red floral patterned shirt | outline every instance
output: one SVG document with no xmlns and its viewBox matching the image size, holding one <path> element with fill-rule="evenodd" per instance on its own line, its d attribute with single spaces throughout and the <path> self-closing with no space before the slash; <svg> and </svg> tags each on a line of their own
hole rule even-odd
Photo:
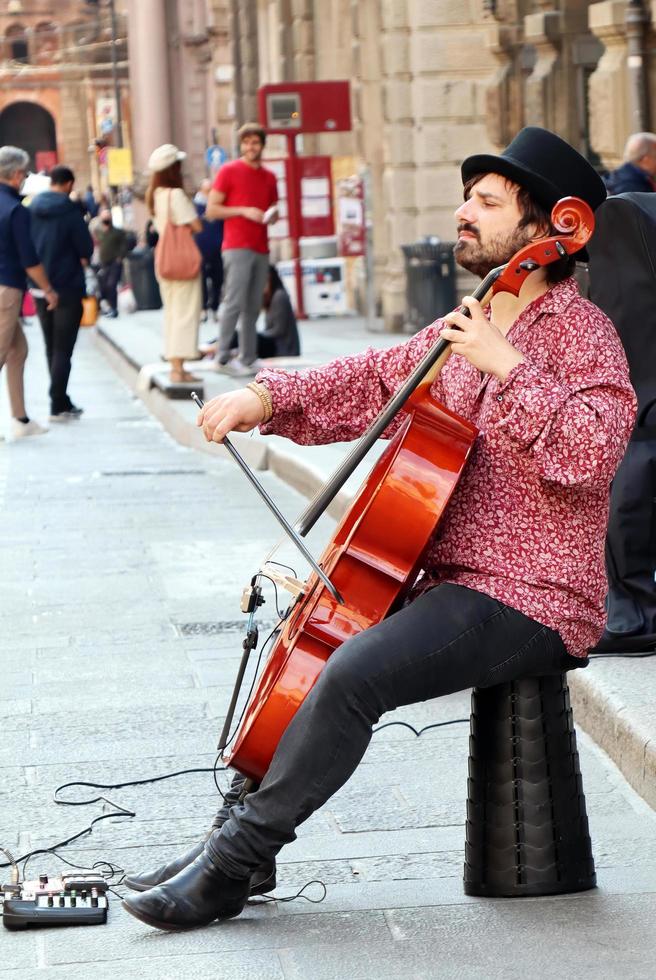
<svg viewBox="0 0 656 980">
<path fill-rule="evenodd" d="M 466 468 L 427 551 L 424 572 L 417 591 L 446 581 L 486 593 L 560 633 L 570 654 L 581 657 L 600 638 L 605 622 L 606 580 L 604 554 L 610 483 L 624 453 L 635 419 L 636 402 L 623 349 L 611 321 L 594 305 L 580 296 L 575 280 L 568 278 L 531 303 L 512 326 L 506 337 L 526 358 L 502 383 L 492 375 L 483 376 L 461 356 L 451 355 L 431 390 L 447 407 L 472 421 L 480 431 Z M 387 350 L 368 350 L 301 373 L 264 370 L 256 377 L 271 390 L 275 415 L 260 431 L 284 435 L 303 445 L 357 439 L 435 341 L 443 324 L 437 320 L 405 343 Z M 393 423 L 385 434 L 390 437 L 399 423 Z"/>
</svg>

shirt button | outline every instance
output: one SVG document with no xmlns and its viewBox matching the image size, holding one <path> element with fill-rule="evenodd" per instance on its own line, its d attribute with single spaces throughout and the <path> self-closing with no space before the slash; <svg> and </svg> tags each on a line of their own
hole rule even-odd
<svg viewBox="0 0 656 980">
<path fill-rule="evenodd" d="M 499 394 L 495 397 L 498 402 L 502 402 L 503 400 L 503 394 Z"/>
</svg>

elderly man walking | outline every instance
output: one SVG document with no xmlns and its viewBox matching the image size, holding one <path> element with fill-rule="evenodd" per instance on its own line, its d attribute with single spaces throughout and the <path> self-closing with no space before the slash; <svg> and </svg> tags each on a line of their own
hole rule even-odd
<svg viewBox="0 0 656 980">
<path fill-rule="evenodd" d="M 649 132 L 633 133 L 628 139 L 624 151 L 623 164 L 607 176 L 606 183 L 609 193 L 613 195 L 628 192 L 653 192 L 656 188 L 656 134 Z"/>
<path fill-rule="evenodd" d="M 8 390 L 12 420 L 12 434 L 14 438 L 43 434 L 47 430 L 27 416 L 24 400 L 24 366 L 28 350 L 20 319 L 22 298 L 26 288 L 26 274 L 42 289 L 49 309 L 57 307 L 58 298 L 39 259 L 31 239 L 29 211 L 21 204 L 19 190 L 26 176 L 29 163 L 28 153 L 14 146 L 2 146 L 0 150 L 0 369 L 6 366 Z"/>
</svg>

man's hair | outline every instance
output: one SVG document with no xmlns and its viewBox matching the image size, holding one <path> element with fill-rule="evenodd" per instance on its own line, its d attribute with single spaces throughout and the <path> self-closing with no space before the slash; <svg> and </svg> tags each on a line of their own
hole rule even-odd
<svg viewBox="0 0 656 980">
<path fill-rule="evenodd" d="M 239 143 L 247 136 L 253 135 L 259 137 L 263 146 L 266 144 L 266 131 L 260 124 L 253 122 L 248 122 L 243 124 L 238 131 Z"/>
<path fill-rule="evenodd" d="M 51 169 L 50 176 L 51 184 L 59 186 L 75 181 L 75 176 L 73 171 L 69 167 L 62 165 L 57 165 Z"/>
<path fill-rule="evenodd" d="M 653 155 L 656 151 L 656 134 L 649 132 L 642 132 L 630 135 L 627 141 L 624 152 L 624 158 L 625 162 L 636 163 L 646 155 Z"/>
<path fill-rule="evenodd" d="M 19 170 L 26 170 L 29 166 L 29 156 L 24 150 L 14 146 L 7 145 L 0 147 L 0 179 L 9 179 Z"/>
<path fill-rule="evenodd" d="M 521 217 L 517 227 L 521 229 L 533 224 L 543 231 L 545 235 L 551 236 L 559 234 L 551 221 L 551 213 L 533 198 L 529 191 L 508 178 L 505 178 L 507 183 L 518 187 L 517 202 Z M 572 275 L 576 264 L 576 259 L 574 255 L 567 255 L 546 267 L 547 281 L 550 285 L 560 282 Z M 472 189 L 486 174 L 481 173 L 472 177 L 464 184 L 463 192 L 466 201 Z"/>
</svg>

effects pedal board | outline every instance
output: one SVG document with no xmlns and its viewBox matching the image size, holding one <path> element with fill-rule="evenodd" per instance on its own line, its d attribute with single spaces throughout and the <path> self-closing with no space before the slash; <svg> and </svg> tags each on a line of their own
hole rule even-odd
<svg viewBox="0 0 656 980">
<path fill-rule="evenodd" d="M 107 883 L 100 875 L 76 873 L 52 877 L 42 873 L 37 880 L 25 881 L 17 885 L 7 884 L 0 886 L 0 910 L 4 927 L 11 930 L 30 927 L 104 924 L 107 920 L 108 905 Z"/>
</svg>

